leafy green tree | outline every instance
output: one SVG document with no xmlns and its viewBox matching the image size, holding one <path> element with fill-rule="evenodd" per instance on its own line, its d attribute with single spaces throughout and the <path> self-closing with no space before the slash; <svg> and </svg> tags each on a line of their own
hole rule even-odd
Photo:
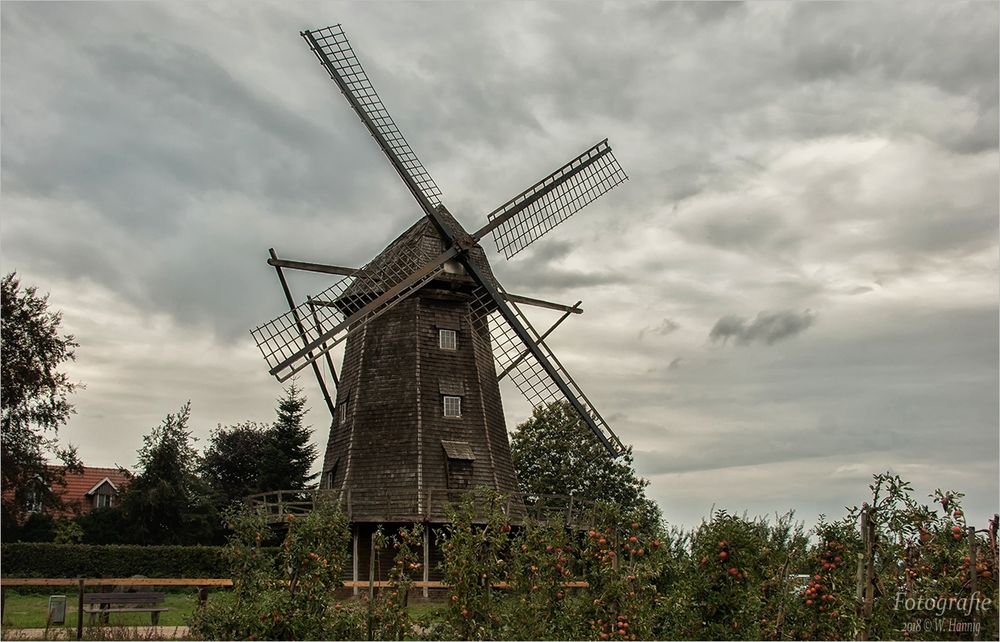
<svg viewBox="0 0 1000 642">
<path fill-rule="evenodd" d="M 199 639 L 214 640 L 256 639 L 265 640 L 365 640 L 365 610 L 359 601 L 336 602 L 333 592 L 341 587 L 349 549 L 350 529 L 346 516 L 335 504 L 321 502 L 306 516 L 287 515 L 284 540 L 276 552 L 265 547 L 275 531 L 262 512 L 245 509 L 227 513 L 227 520 L 232 533 L 223 552 L 233 580 L 233 590 L 225 599 L 209 599 L 206 608 L 197 610 L 191 621 L 191 633 Z"/>
<path fill-rule="evenodd" d="M 317 475 L 309 472 L 316 457 L 317 449 L 311 442 L 312 427 L 302 425 L 307 409 L 305 405 L 307 400 L 302 391 L 293 381 L 279 401 L 277 412 L 277 419 L 269 432 L 268 441 L 261 459 L 260 490 L 265 491 L 288 489 L 306 489 Z"/>
<path fill-rule="evenodd" d="M 78 470 L 79 465 L 74 447 L 61 448 L 55 439 L 59 429 L 74 410 L 68 398 L 78 384 L 71 383 L 66 373 L 59 370 L 61 364 L 74 359 L 75 337 L 60 333 L 61 313 L 48 311 L 48 295 L 39 295 L 34 287 L 22 287 L 13 271 L 2 278 L 2 311 L 0 315 L 2 364 L 0 375 L 0 428 L 2 432 L 0 455 L 3 495 L 4 526 L 22 522 L 27 504 L 40 502 L 44 508 L 62 508 L 56 486 L 61 484 L 66 470 Z M 62 467 L 45 465 L 49 455 L 62 462 Z"/>
<path fill-rule="evenodd" d="M 256 492 L 260 487 L 262 464 L 262 458 L 271 441 L 270 429 L 249 421 L 226 427 L 220 426 L 211 433 L 209 445 L 201 462 L 202 477 L 212 490 L 217 504 L 221 508 L 227 507 Z"/>
<path fill-rule="evenodd" d="M 511 449 L 514 466 L 522 491 L 531 494 L 575 495 L 582 498 L 616 504 L 626 513 L 638 514 L 649 525 L 658 522 L 660 515 L 659 507 L 644 494 L 649 481 L 638 476 L 635 471 L 631 446 L 621 456 L 613 459 L 567 401 L 562 401 L 535 408 L 531 418 L 518 426 L 511 439 Z"/>
<path fill-rule="evenodd" d="M 192 443 L 191 432 L 188 427 L 190 416 L 190 402 L 186 402 L 176 414 L 170 414 L 143 439 L 143 446 L 138 453 L 138 473 L 127 486 L 122 503 L 122 510 L 131 528 L 134 542 L 142 544 L 189 544 L 210 541 L 216 529 L 216 518 L 210 500 L 208 487 L 197 474 L 200 467 L 200 458 Z"/>
<path fill-rule="evenodd" d="M 126 520 L 121 508 L 117 506 L 96 508 L 75 518 L 75 522 L 80 526 L 82 533 L 81 543 L 95 545 L 127 544 L 133 541 L 130 525 Z"/>
</svg>

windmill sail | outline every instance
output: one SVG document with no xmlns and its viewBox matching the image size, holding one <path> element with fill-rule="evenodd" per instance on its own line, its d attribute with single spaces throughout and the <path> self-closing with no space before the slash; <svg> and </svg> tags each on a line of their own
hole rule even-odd
<svg viewBox="0 0 1000 642">
<path fill-rule="evenodd" d="M 400 244 L 392 256 L 380 255 L 352 275 L 341 277 L 331 286 L 290 311 L 253 329 L 251 333 L 270 368 L 270 373 L 283 382 L 331 350 L 350 334 L 389 310 L 443 271 L 445 263 L 458 252 L 452 248 L 429 259 L 419 246 Z M 414 225 L 401 239 L 418 227 Z"/>
<path fill-rule="evenodd" d="M 484 288 L 478 288 L 472 314 L 480 323 L 488 322 L 497 372 L 506 374 L 529 403 L 534 407 L 546 405 L 556 401 L 567 400 L 576 410 L 581 420 L 591 430 L 612 456 L 621 455 L 625 450 L 624 445 L 597 410 L 516 304 L 507 297 L 501 286 L 498 282 L 495 286 L 499 294 L 507 300 L 508 309 L 512 312 L 516 323 L 522 327 L 531 338 L 531 345 L 526 345 L 513 326 L 495 305 L 491 305 L 492 295 Z"/>
<path fill-rule="evenodd" d="M 301 32 L 313 52 L 343 93 L 352 107 L 376 140 L 398 173 L 425 210 L 440 204 L 441 192 L 433 179 L 424 167 L 396 125 L 359 61 L 339 24 L 321 29 Z"/>
<path fill-rule="evenodd" d="M 490 222 L 474 235 L 477 239 L 492 231 L 498 250 L 509 259 L 587 205 L 626 180 L 627 176 L 615 158 L 608 143 L 605 139 L 500 207 L 488 215 Z"/>
</svg>

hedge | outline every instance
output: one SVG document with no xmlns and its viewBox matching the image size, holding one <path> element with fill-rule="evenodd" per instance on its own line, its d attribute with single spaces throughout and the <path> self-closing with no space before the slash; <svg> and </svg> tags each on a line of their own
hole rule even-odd
<svg viewBox="0 0 1000 642">
<path fill-rule="evenodd" d="M 90 545 L 16 542 L 0 545 L 0 564 L 4 577 L 92 578 L 133 576 L 187 578 L 223 578 L 231 576 L 222 557 L 223 547 L 195 546 Z"/>
</svg>

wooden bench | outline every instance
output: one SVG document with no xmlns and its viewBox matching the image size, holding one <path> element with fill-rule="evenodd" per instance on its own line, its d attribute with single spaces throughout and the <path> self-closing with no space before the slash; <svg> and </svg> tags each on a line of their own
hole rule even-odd
<svg viewBox="0 0 1000 642">
<path fill-rule="evenodd" d="M 161 605 L 165 599 L 165 594 L 161 592 L 105 592 L 103 593 L 85 593 L 83 597 L 84 612 L 88 614 L 90 624 L 94 624 L 96 615 L 101 614 L 103 623 L 108 623 L 109 613 L 126 613 L 147 612 L 151 613 L 151 624 L 155 626 L 159 624 L 159 614 L 170 609 Z"/>
</svg>

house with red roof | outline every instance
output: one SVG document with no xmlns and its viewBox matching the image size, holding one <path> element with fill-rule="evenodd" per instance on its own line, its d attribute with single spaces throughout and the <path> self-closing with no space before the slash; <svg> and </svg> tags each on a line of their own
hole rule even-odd
<svg viewBox="0 0 1000 642">
<path fill-rule="evenodd" d="M 118 468 L 84 467 L 78 471 L 70 471 L 65 474 L 64 484 L 55 483 L 51 489 L 62 501 L 65 506 L 63 510 L 55 510 L 43 509 L 40 492 L 34 495 L 37 499 L 29 502 L 28 513 L 48 512 L 55 518 L 67 518 L 87 513 L 96 508 L 100 508 L 117 506 L 121 495 L 130 478 L 128 472 Z M 60 471 L 62 467 L 49 466 L 50 469 Z"/>
<path fill-rule="evenodd" d="M 117 505 L 121 493 L 129 480 L 127 473 L 118 468 L 84 467 L 79 473 L 69 472 L 65 475 L 65 486 L 57 486 L 54 490 L 59 494 L 67 509 L 54 517 L 67 517 L 73 514 L 84 514 L 96 508 L 112 507 Z"/>
</svg>

